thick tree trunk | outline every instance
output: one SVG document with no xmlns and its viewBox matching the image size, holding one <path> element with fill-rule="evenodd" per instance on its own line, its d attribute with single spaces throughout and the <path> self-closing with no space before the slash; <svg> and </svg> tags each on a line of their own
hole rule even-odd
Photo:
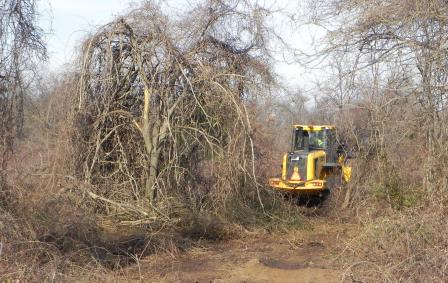
<svg viewBox="0 0 448 283">
<path fill-rule="evenodd" d="M 162 123 L 163 118 L 156 115 L 154 115 L 154 121 L 150 121 L 150 114 L 151 90 L 145 87 L 144 96 L 143 124 L 142 131 L 146 152 L 148 157 L 147 166 L 147 175 L 145 185 L 145 196 L 152 204 L 157 197 L 158 192 L 157 179 L 158 178 L 161 155 L 161 145 L 166 135 L 169 124 L 169 114 Z"/>
<path fill-rule="evenodd" d="M 148 156 L 147 172 L 147 176 L 145 186 L 145 196 L 152 204 L 156 193 L 156 188 L 157 172 L 158 162 L 157 158 L 153 152 L 157 146 L 154 142 L 153 131 L 151 131 L 150 118 L 149 111 L 150 107 L 151 93 L 149 89 L 145 87 L 144 94 L 144 102 L 143 121 L 142 133 L 144 141 L 146 152 Z"/>
<path fill-rule="evenodd" d="M 157 197 L 158 192 L 157 181 L 159 170 L 160 150 L 155 150 L 152 154 L 149 160 L 148 169 L 148 175 L 146 180 L 145 189 L 145 193 L 147 198 L 149 199 L 150 203 L 154 203 Z"/>
</svg>

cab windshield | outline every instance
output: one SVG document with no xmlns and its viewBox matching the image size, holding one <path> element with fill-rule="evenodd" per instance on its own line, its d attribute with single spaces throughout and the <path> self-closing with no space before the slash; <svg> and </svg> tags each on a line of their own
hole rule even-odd
<svg viewBox="0 0 448 283">
<path fill-rule="evenodd" d="M 295 129 L 293 135 L 293 150 L 295 151 L 299 150 L 312 149 L 318 149 L 325 148 L 326 146 L 326 138 L 325 131 L 309 131 L 301 129 Z"/>
<path fill-rule="evenodd" d="M 326 146 L 325 132 L 323 131 L 316 131 L 312 132 L 309 132 L 309 147 L 312 148 L 325 148 Z"/>
</svg>

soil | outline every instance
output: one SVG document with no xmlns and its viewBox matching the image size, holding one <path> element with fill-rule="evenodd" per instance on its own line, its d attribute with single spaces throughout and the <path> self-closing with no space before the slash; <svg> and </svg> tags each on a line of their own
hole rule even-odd
<svg viewBox="0 0 448 283">
<path fill-rule="evenodd" d="M 154 255 L 141 259 L 138 264 L 128 268 L 125 272 L 128 279 L 132 278 L 138 281 L 151 282 L 291 282 L 340 282 L 343 271 L 341 252 L 344 241 L 354 230 L 353 226 L 346 224 L 330 224 L 326 221 L 314 221 L 311 228 L 272 234 L 264 233 L 255 233 L 239 239 L 212 243 L 206 242 L 180 254 L 172 255 L 165 253 Z"/>
</svg>

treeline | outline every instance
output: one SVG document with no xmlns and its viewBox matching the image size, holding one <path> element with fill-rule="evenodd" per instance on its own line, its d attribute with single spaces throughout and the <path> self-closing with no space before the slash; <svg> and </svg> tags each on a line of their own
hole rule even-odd
<svg viewBox="0 0 448 283">
<path fill-rule="evenodd" d="M 325 112 L 321 114 L 330 121 L 334 121 L 351 141 L 352 147 L 357 151 L 356 156 L 355 182 L 350 185 L 344 196 L 345 207 L 352 207 L 363 229 L 352 249 L 352 253 L 361 263 L 354 265 L 347 263 L 348 268 L 362 281 L 446 281 L 447 269 L 445 263 L 448 255 L 442 247 L 447 244 L 447 238 L 444 234 L 448 224 L 443 220 L 447 204 L 448 110 L 447 76 L 448 72 L 448 35 L 448 8 L 445 1 L 432 0 L 418 1 L 410 0 L 362 1 L 331 0 L 327 1 L 314 1 L 308 5 L 308 24 L 319 24 L 329 31 L 314 56 L 314 60 L 321 59 L 325 64 L 324 69 L 334 79 L 320 85 L 322 94 L 318 103 Z"/>
</svg>

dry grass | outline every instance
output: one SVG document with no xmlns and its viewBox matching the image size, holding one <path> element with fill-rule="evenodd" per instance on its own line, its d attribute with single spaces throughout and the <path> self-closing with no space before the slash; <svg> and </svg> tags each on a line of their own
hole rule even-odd
<svg viewBox="0 0 448 283">
<path fill-rule="evenodd" d="M 365 282 L 377 281 L 392 282 L 410 281 L 415 282 L 441 282 L 447 279 L 447 267 L 448 253 L 446 249 L 447 241 L 445 234 L 447 230 L 447 226 L 443 216 L 446 212 L 445 208 L 429 204 L 422 207 L 409 209 L 405 211 L 396 211 L 380 216 L 375 216 L 367 214 L 360 218 L 360 234 L 352 239 L 347 246 L 345 253 L 350 257 L 350 262 L 347 262 L 344 276 L 347 281 L 358 280 Z"/>
</svg>

